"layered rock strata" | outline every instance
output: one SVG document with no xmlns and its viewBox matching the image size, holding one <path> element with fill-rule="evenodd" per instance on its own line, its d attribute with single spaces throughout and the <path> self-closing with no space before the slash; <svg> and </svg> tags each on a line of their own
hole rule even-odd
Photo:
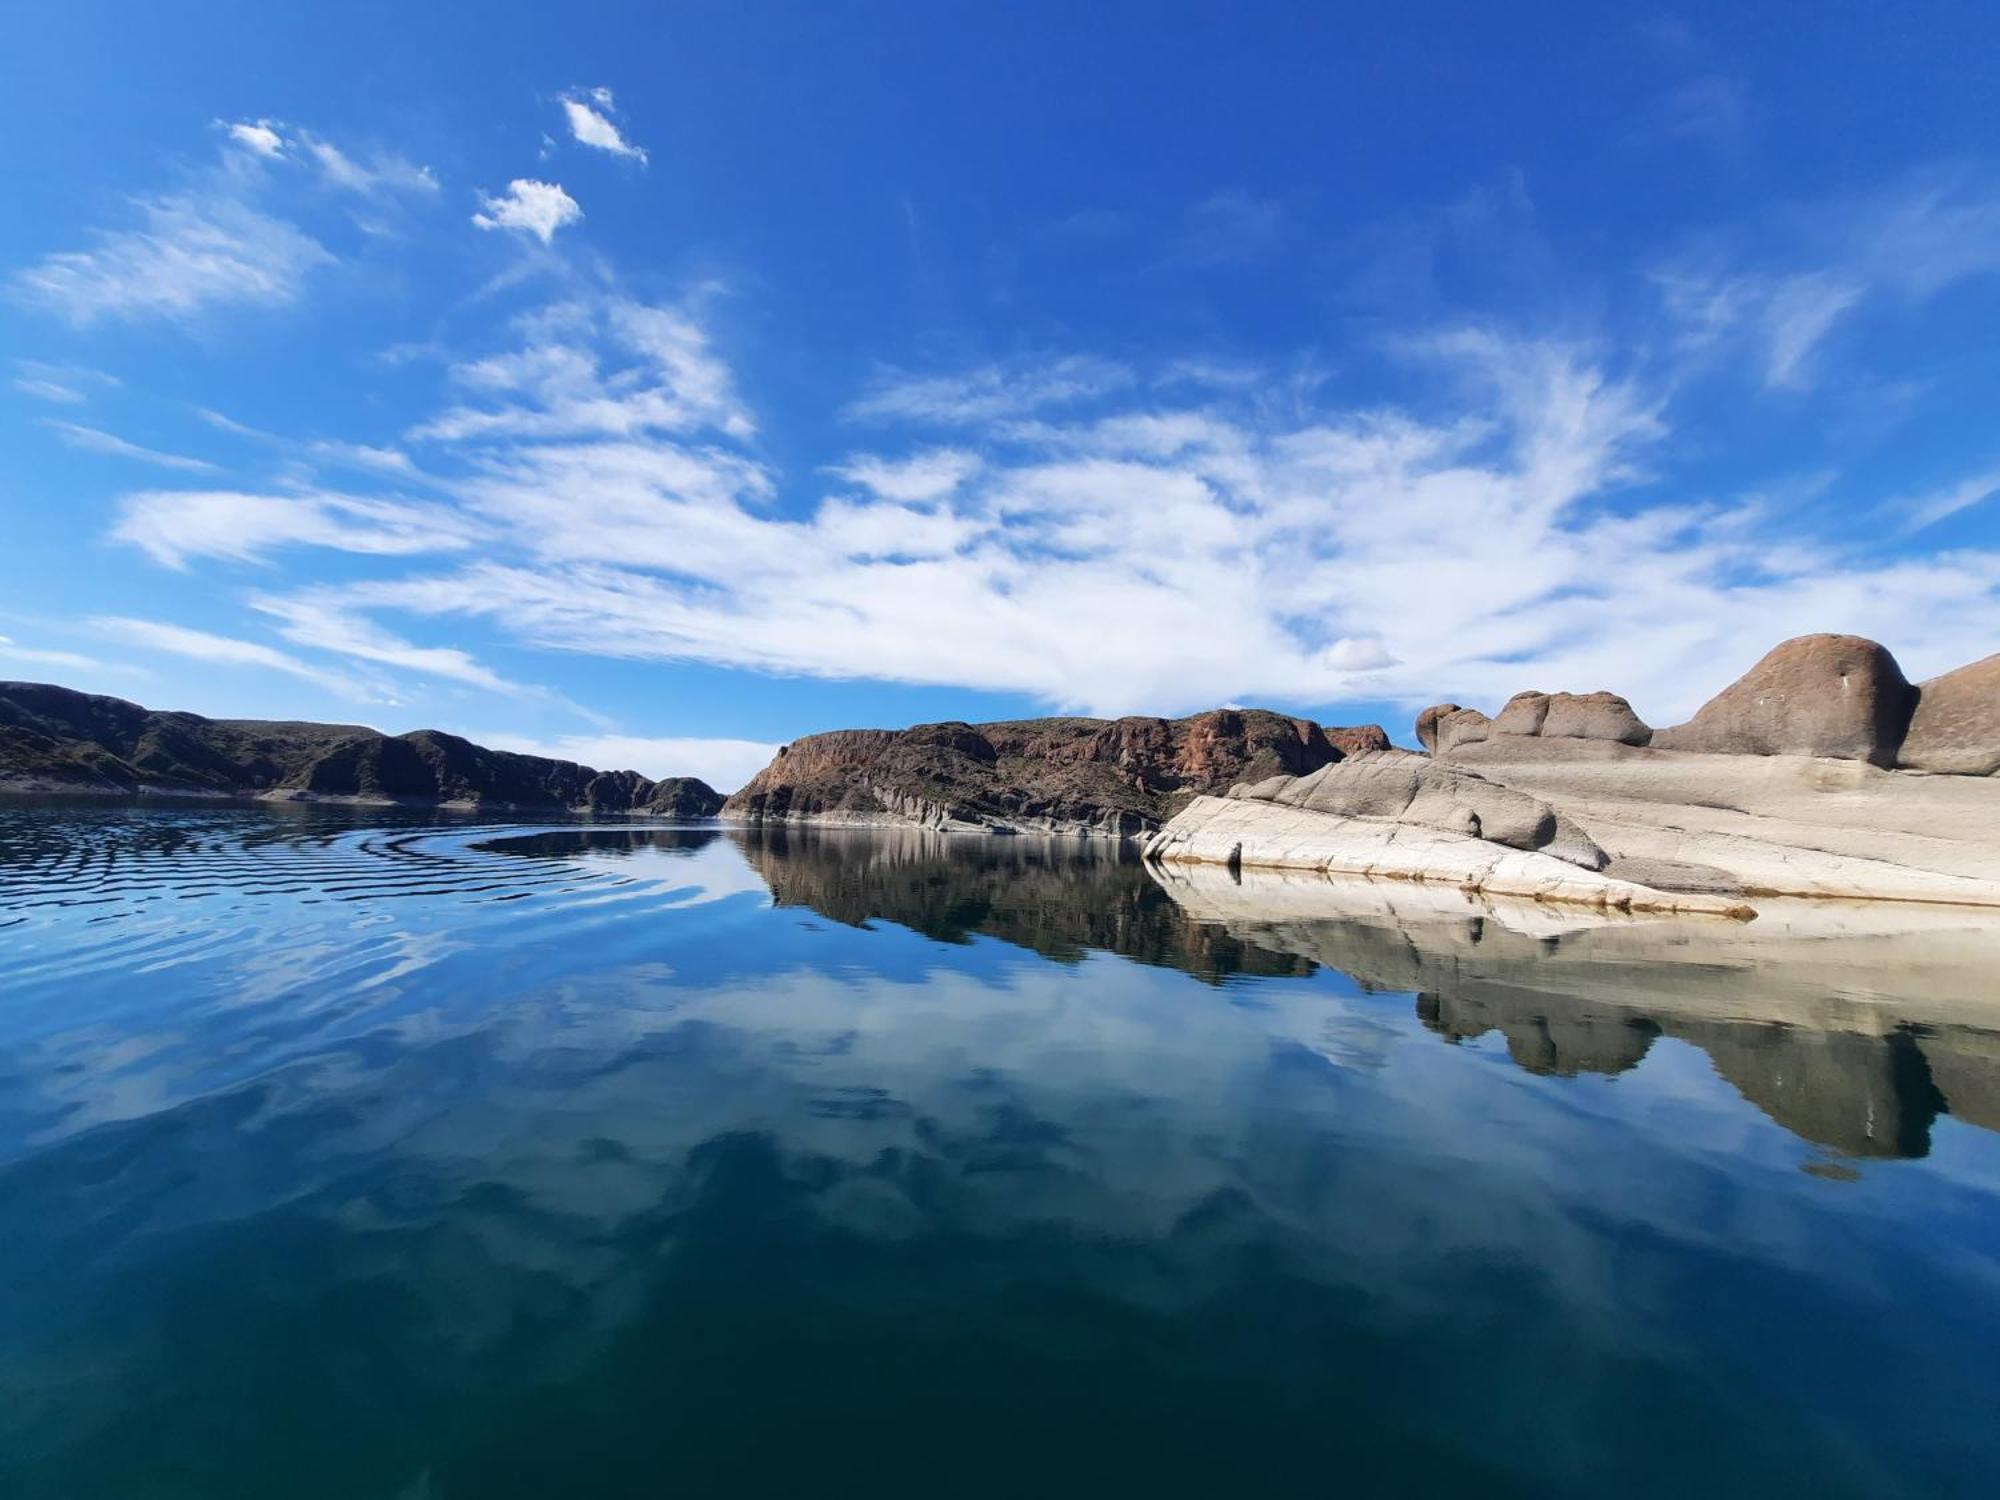
<svg viewBox="0 0 2000 1500">
<path fill-rule="evenodd" d="M 1236 781 L 1310 772 L 1342 758 L 1322 727 L 1309 721 L 1256 710 L 1218 710 L 1179 720 L 1060 718 L 980 724 L 940 723 L 900 731 L 850 730 L 807 736 L 785 747 L 768 767 L 726 802 L 724 816 L 749 823 L 807 821 L 829 824 L 915 825 L 939 829 L 1133 836 L 1157 827 L 1198 793 L 1223 790 Z"/>
</svg>

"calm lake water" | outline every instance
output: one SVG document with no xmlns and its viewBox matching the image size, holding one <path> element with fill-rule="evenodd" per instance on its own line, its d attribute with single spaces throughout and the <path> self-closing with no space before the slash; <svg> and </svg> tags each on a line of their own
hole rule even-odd
<svg viewBox="0 0 2000 1500">
<path fill-rule="evenodd" d="M 1573 930 L 1550 916 L 1367 889 L 1340 912 L 1303 884 L 1158 877 L 1103 847 L 1016 840 L 369 820 L 319 810 L 67 808 L 0 809 L 0 1492 L 11 1497 L 1692 1495 L 1991 1496 L 2000 1484 L 2000 944 L 1977 916 L 1929 913 L 1914 933 L 1872 931 L 1868 915 Z"/>
</svg>

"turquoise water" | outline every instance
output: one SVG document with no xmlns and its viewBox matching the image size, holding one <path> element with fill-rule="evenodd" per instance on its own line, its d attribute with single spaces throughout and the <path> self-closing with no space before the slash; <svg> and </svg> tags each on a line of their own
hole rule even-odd
<svg viewBox="0 0 2000 1500">
<path fill-rule="evenodd" d="M 1621 1495 L 1990 1496 L 2000 1471 L 2000 1070 L 2000 987 L 1977 962 L 1889 994 L 1783 954 L 1742 962 L 1682 941 L 1655 961 L 1493 921 L 1229 916 L 1240 890 L 1176 891 L 1099 846 L 354 819 L 318 810 L 0 809 L 0 1492 L 8 1496 Z"/>
</svg>

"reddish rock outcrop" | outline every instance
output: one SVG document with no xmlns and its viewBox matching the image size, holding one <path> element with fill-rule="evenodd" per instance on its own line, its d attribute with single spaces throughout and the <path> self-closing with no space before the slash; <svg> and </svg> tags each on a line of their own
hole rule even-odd
<svg viewBox="0 0 2000 1500">
<path fill-rule="evenodd" d="M 1346 757 L 1370 751 L 1384 751 L 1394 748 L 1384 728 L 1377 723 L 1355 726 L 1322 726 L 1327 740 Z"/>
<path fill-rule="evenodd" d="M 1134 717 L 1112 721 L 1078 718 L 922 725 L 906 731 L 851 730 L 808 736 L 794 742 L 726 804 L 724 815 L 754 822 L 790 819 L 1137 834 L 1157 826 L 1196 793 L 1223 790 L 1235 782 L 1314 770 L 1342 756 L 1317 724 L 1269 712 L 1231 709 L 1174 720 Z"/>
</svg>

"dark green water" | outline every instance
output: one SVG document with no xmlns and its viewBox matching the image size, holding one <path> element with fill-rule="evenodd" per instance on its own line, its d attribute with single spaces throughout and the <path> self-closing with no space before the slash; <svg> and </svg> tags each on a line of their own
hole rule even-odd
<svg viewBox="0 0 2000 1500">
<path fill-rule="evenodd" d="M 410 822 L 367 826 L 321 812 L 0 809 L 0 1493 L 10 1497 L 258 1497 L 1266 1495 L 1988 1496 L 2000 1489 L 2000 1133 L 2000 981 L 1984 996 L 1979 961 L 1889 993 L 1776 947 L 1742 960 L 1679 939 L 1656 960 L 1490 922 L 1231 917 L 1234 889 L 1179 895 L 1099 847 Z"/>
</svg>

